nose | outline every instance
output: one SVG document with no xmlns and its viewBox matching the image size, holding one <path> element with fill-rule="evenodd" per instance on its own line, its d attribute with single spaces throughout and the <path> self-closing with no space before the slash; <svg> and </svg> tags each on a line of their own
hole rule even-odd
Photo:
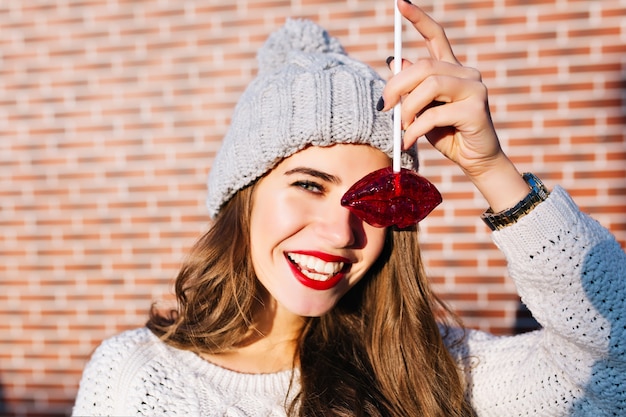
<svg viewBox="0 0 626 417">
<path fill-rule="evenodd" d="M 334 247 L 340 248 L 349 247 L 353 247 L 362 241 L 363 229 L 361 221 L 346 208 L 337 202 L 321 214 L 317 222 L 317 231 L 321 237 L 330 243 Z"/>
</svg>

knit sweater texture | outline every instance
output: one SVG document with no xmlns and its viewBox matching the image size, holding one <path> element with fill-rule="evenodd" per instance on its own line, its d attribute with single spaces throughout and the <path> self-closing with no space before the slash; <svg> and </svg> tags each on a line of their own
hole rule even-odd
<svg viewBox="0 0 626 417">
<path fill-rule="evenodd" d="M 493 233 L 493 240 L 506 257 L 510 274 L 522 299 L 542 326 L 541 330 L 514 336 L 497 336 L 469 329 L 463 343 L 447 345 L 466 373 L 468 394 L 477 413 L 480 417 L 547 416 L 626 416 L 626 254 L 612 235 L 597 222 L 581 212 L 563 188 L 556 187 L 548 199 L 515 224 Z M 192 352 L 177 349 L 160 342 L 146 327 L 122 333 L 103 342 L 96 350 L 84 371 L 72 416 L 238 416 L 285 416 L 286 397 L 298 390 L 297 371 L 290 391 L 291 371 L 268 374 L 247 374 L 230 371 L 205 361 Z"/>
</svg>

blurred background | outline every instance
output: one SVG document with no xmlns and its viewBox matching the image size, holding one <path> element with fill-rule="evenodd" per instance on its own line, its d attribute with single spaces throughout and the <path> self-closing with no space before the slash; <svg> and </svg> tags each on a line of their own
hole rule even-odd
<svg viewBox="0 0 626 417">
<path fill-rule="evenodd" d="M 70 413 L 81 372 L 95 346 L 105 337 L 144 324 L 151 302 L 170 298 L 172 282 L 187 250 L 210 223 L 204 206 L 206 177 L 229 122 L 235 102 L 256 71 L 255 53 L 266 37 L 289 16 L 312 18 L 341 40 L 349 53 L 373 65 L 386 78 L 390 75 L 384 59 L 393 53 L 393 0 L 240 0 L 236 2 L 185 0 L 0 0 L 0 416 L 62 416 Z M 626 139 L 624 134 L 626 61 L 626 2 L 622 0 L 427 0 L 418 2 L 445 26 L 461 63 L 479 68 L 490 91 L 490 104 L 503 146 L 520 170 L 535 172 L 550 188 L 559 183 L 568 189 L 580 206 L 612 231 L 626 247 Z M 535 328 L 506 273 L 504 259 L 491 242 L 489 233 L 479 217 L 487 205 L 456 168 L 443 159 L 426 143 L 420 143 L 421 172 L 439 187 L 445 202 L 422 223 L 423 255 L 436 290 L 459 312 L 467 325 L 505 335 Z M 405 57 L 411 59 L 427 56 L 419 37 L 407 27 Z"/>
</svg>

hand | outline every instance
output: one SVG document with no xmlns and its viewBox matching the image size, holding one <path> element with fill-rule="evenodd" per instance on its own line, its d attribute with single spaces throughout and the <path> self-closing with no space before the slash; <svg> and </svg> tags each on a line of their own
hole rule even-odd
<svg viewBox="0 0 626 417">
<path fill-rule="evenodd" d="M 424 38 L 430 56 L 413 63 L 403 60 L 402 71 L 389 80 L 383 92 L 384 110 L 390 110 L 398 101 L 402 100 L 402 121 L 404 132 L 404 148 L 412 146 L 420 136 L 425 136 L 432 145 L 461 168 L 485 196 L 494 210 L 500 207 L 505 208 L 516 203 L 528 192 L 528 187 L 501 148 L 489 112 L 487 89 L 478 70 L 461 65 L 455 56 L 443 28 L 420 8 L 403 0 L 397 0 L 400 12 Z M 513 187 L 511 193 L 505 192 L 503 197 L 497 195 L 509 186 Z"/>
</svg>

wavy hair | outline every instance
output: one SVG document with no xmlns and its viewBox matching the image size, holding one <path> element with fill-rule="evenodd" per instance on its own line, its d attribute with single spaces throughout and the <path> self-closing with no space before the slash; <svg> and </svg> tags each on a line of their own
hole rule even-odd
<svg viewBox="0 0 626 417">
<path fill-rule="evenodd" d="M 462 373 L 443 343 L 438 317 L 459 321 L 432 292 L 422 266 L 418 243 L 418 233 L 415 228 L 402 230 L 388 229 L 384 250 L 366 276 L 340 300 L 334 308 L 322 317 L 308 318 L 298 341 L 294 361 L 300 367 L 299 390 L 292 402 L 286 405 L 289 415 L 294 417 L 365 416 L 394 416 L 457 417 L 474 415 L 465 395 Z M 153 307 L 147 326 L 167 344 L 201 353 L 218 353 L 234 348 L 253 334 L 257 308 L 261 308 L 259 297 L 263 290 L 255 275 L 250 258 L 249 223 L 252 201 L 253 185 L 238 192 L 223 208 L 210 229 L 196 242 L 178 275 L 175 285 L 177 308 L 166 313 Z"/>
</svg>

